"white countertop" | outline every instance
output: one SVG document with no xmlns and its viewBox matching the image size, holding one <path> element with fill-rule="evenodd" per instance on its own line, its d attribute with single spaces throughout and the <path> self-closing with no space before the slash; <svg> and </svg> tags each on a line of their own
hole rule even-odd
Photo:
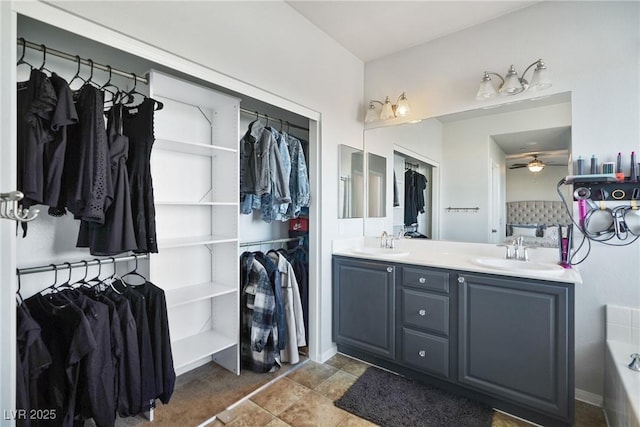
<svg viewBox="0 0 640 427">
<path fill-rule="evenodd" d="M 582 283 L 582 279 L 578 270 L 574 267 L 570 269 L 565 269 L 557 265 L 558 259 L 558 250 L 553 248 L 529 248 L 529 261 L 509 261 L 515 268 L 511 269 L 505 266 L 498 267 L 488 266 L 487 263 L 505 258 L 505 248 L 492 244 L 426 240 L 427 239 L 395 239 L 395 249 L 385 250 L 383 254 L 375 253 L 362 253 L 368 249 L 379 248 L 380 239 L 372 237 L 360 237 L 354 238 L 334 240 L 332 250 L 334 255 L 339 255 L 365 259 L 380 260 L 399 263 L 473 272 L 560 282 L 567 283 Z"/>
</svg>

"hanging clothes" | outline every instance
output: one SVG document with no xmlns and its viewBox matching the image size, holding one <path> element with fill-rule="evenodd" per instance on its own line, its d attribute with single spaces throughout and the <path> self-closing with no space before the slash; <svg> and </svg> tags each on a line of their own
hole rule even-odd
<svg viewBox="0 0 640 427">
<path fill-rule="evenodd" d="M 64 214 L 64 210 L 63 177 L 66 153 L 69 129 L 78 123 L 78 117 L 73 98 L 73 94 L 66 81 L 54 72 L 49 79 L 55 90 L 57 98 L 57 103 L 51 121 L 51 129 L 54 133 L 55 139 L 45 147 L 45 151 L 44 168 L 46 176 L 46 193 L 42 203 L 49 206 L 49 215 L 58 216 Z"/>
<path fill-rule="evenodd" d="M 105 219 L 105 212 L 113 200 L 113 192 L 109 154 L 103 111 L 103 93 L 97 88 L 90 84 L 86 84 L 79 90 L 76 103 L 79 119 L 78 125 L 70 135 L 65 161 L 65 175 L 64 179 L 66 194 L 66 208 L 73 213 L 76 219 L 103 224 Z"/>
<path fill-rule="evenodd" d="M 428 182 L 425 176 L 413 170 L 409 169 L 405 171 L 405 186 L 404 223 L 407 227 L 417 223 L 417 218 L 419 213 L 425 213 L 425 203 L 424 192 Z"/>
<path fill-rule="evenodd" d="M 142 382 L 141 377 L 141 363 L 138 338 L 138 333 L 137 324 L 131 309 L 129 301 L 126 297 L 116 292 L 101 293 L 114 303 L 119 318 L 122 338 L 122 346 L 120 362 L 118 368 L 117 408 L 119 416 L 124 417 L 133 416 L 141 412 L 142 397 L 141 386 Z"/>
<path fill-rule="evenodd" d="M 156 102 L 150 98 L 145 98 L 142 103 L 134 107 L 125 107 L 123 117 L 123 132 L 129 139 L 129 151 L 127 161 L 127 166 L 129 178 L 131 205 L 137 244 L 136 253 L 158 253 L 156 230 L 156 225 L 153 186 L 150 165 L 150 160 L 154 139 L 154 110 Z"/>
<path fill-rule="evenodd" d="M 278 329 L 276 317 L 276 303 L 274 291 L 270 283 L 267 271 L 261 263 L 257 261 L 252 253 L 244 252 L 240 258 L 242 287 L 241 304 L 241 358 L 242 366 L 255 372 L 273 372 L 281 366 L 279 351 L 277 347 L 278 335 Z"/>
<path fill-rule="evenodd" d="M 17 138 L 18 172 L 17 178 L 18 182 L 18 188 L 24 195 L 21 205 L 26 208 L 41 203 L 45 200 L 45 176 L 44 169 L 45 147 L 56 139 L 51 129 L 51 121 L 56 107 L 57 101 L 55 90 L 46 74 L 39 70 L 32 68 L 28 82 L 18 82 L 17 111 L 18 115 Z"/>
<path fill-rule="evenodd" d="M 240 142 L 240 213 L 249 214 L 256 210 L 260 210 L 260 218 L 268 224 L 274 220 L 285 221 L 300 215 L 301 208 L 309 205 L 309 184 L 305 157 L 299 140 L 271 127 L 265 127 L 258 119 L 248 125 L 247 131 L 243 136 Z"/>
<path fill-rule="evenodd" d="M 172 353 L 165 294 L 163 290 L 147 280 L 143 285 L 127 286 L 144 298 L 145 305 L 150 334 L 151 348 L 152 353 L 154 370 L 155 387 L 153 398 L 158 399 L 165 404 L 169 403 L 174 390 L 176 378 Z"/>
<path fill-rule="evenodd" d="M 39 376 L 52 364 L 51 356 L 42 339 L 40 326 L 32 317 L 25 304 L 20 304 L 17 308 L 17 349 L 16 366 L 17 370 L 16 383 L 16 409 L 25 411 L 27 415 L 31 409 L 37 407 L 38 402 L 35 398 L 35 393 Z M 16 425 L 22 427 L 28 427 L 32 425 L 30 417 L 18 417 Z"/>
<path fill-rule="evenodd" d="M 128 138 L 122 134 L 122 112 L 123 108 L 121 104 L 117 104 L 109 110 L 107 117 L 107 137 L 110 159 L 110 176 L 112 180 L 113 196 L 113 201 L 105 213 L 105 219 L 103 224 L 98 224 L 85 221 L 81 221 L 80 229 L 76 247 L 89 247 L 91 255 L 108 256 L 138 249 L 132 214 L 128 173 L 126 164 L 129 147 Z"/>
<path fill-rule="evenodd" d="M 282 292 L 287 334 L 283 340 L 284 348 L 280 350 L 281 361 L 295 364 L 300 361 L 298 347 L 302 347 L 306 346 L 306 336 L 303 318 L 302 305 L 299 288 L 293 268 L 282 253 L 272 250 L 266 254 L 277 266 L 280 276 L 280 281 Z"/>
<path fill-rule="evenodd" d="M 119 278 L 112 283 L 112 286 L 106 289 L 105 293 L 111 300 L 117 301 L 121 296 L 127 299 L 137 326 L 137 335 L 139 352 L 138 369 L 140 373 L 140 400 L 138 403 L 140 412 L 148 411 L 153 407 L 152 401 L 155 397 L 155 370 L 150 332 L 146 304 L 144 296 L 136 292 L 130 287 L 124 284 Z"/>
<path fill-rule="evenodd" d="M 35 386 L 31 388 L 32 408 L 55 410 L 56 420 L 40 420 L 40 426 L 73 427 L 81 368 L 81 362 L 83 358 L 95 350 L 97 346 L 88 321 L 83 311 L 74 304 L 70 302 L 60 305 L 53 305 L 47 297 L 37 294 L 24 301 L 33 318 L 39 325 L 41 329 L 41 337 L 51 356 L 51 365 L 39 376 Z"/>
</svg>

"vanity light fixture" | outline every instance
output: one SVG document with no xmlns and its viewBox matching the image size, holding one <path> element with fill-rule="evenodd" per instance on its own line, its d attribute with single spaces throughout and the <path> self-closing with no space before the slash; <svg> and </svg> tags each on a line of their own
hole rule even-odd
<svg viewBox="0 0 640 427">
<path fill-rule="evenodd" d="M 410 107 L 404 91 L 398 98 L 395 104 L 391 104 L 390 98 L 387 96 L 384 102 L 376 100 L 370 100 L 365 117 L 365 122 L 368 123 L 378 120 L 376 119 L 385 120 L 400 117 L 404 117 L 410 114 Z M 382 107 L 380 113 L 377 113 L 375 103 L 379 103 Z"/>
<path fill-rule="evenodd" d="M 546 89 L 552 86 L 551 81 L 547 67 L 543 60 L 539 59 L 527 67 L 520 78 L 515 69 L 514 65 L 511 65 L 507 73 L 504 78 L 498 73 L 485 71 L 481 81 L 480 87 L 476 96 L 476 100 L 483 100 L 493 98 L 499 94 L 508 96 L 518 94 L 528 90 L 536 91 Z M 495 75 L 502 81 L 497 90 L 493 84 L 490 75 Z M 535 65 L 535 67 L 530 84 L 525 78 L 526 73 Z"/>
<path fill-rule="evenodd" d="M 533 160 L 527 164 L 527 168 L 532 172 L 535 173 L 540 172 L 545 166 L 545 164 L 541 161 L 535 156 L 534 155 L 534 160 Z"/>
</svg>

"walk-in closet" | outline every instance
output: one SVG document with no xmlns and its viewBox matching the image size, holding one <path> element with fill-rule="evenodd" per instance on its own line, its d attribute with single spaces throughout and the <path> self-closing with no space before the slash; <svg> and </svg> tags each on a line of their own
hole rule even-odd
<svg viewBox="0 0 640 427">
<path fill-rule="evenodd" d="M 105 33 L 97 32 L 93 40 L 55 22 L 44 22 L 18 13 L 16 49 L 16 82 L 19 92 L 33 71 L 64 79 L 76 104 L 79 90 L 87 85 L 102 96 L 96 102 L 104 105 L 105 121 L 92 124 L 94 130 L 114 133 L 114 139 L 106 139 L 107 164 L 99 167 L 113 170 L 113 185 L 126 190 L 133 212 L 125 227 L 120 214 L 106 232 L 66 205 L 25 198 L 20 206 L 36 219 L 16 222 L 16 232 L 10 244 L 2 246 L 13 250 L 12 257 L 4 259 L 2 267 L 15 271 L 17 309 L 10 316 L 21 316 L 24 309 L 58 298 L 59 307 L 72 302 L 65 292 L 90 295 L 96 301 L 112 299 L 104 303 L 123 335 L 128 317 L 118 315 L 116 303 L 131 292 L 129 315 L 133 316 L 133 298 L 145 299 L 151 346 L 146 351 L 156 371 L 145 371 L 141 320 L 128 334 L 135 351 L 105 335 L 103 345 L 112 348 L 113 370 L 108 377 L 85 377 L 90 370 L 79 362 L 79 383 L 116 382 L 115 399 L 108 407 L 109 414 L 100 419 L 97 402 L 81 402 L 82 389 L 62 389 L 68 426 L 79 420 L 100 425 L 135 425 L 153 419 L 158 406 L 183 404 L 183 399 L 170 399 L 175 385 L 192 371 L 223 368 L 237 375 L 283 371 L 309 358 L 314 342 L 315 265 L 318 217 L 315 208 L 318 115 L 304 107 L 239 82 L 142 43 L 125 52 L 122 40 L 101 40 Z M 257 353 L 253 312 L 261 292 L 273 292 L 275 314 L 282 323 L 273 323 L 274 335 L 266 334 L 273 348 L 273 363 L 256 368 Z M 129 168 L 128 182 L 116 182 L 115 162 L 128 167 L 137 139 L 147 140 L 145 173 L 151 178 L 136 187 Z M 14 362 L 2 368 L 2 397 L 22 403 L 25 396 L 16 395 L 16 365 L 24 360 L 17 342 L 10 344 L 19 351 Z M 251 268 L 257 261 L 266 270 L 271 290 L 256 290 Z M 144 135 L 128 128 L 127 120 L 148 110 L 150 119 Z M 64 338 L 88 353 L 98 345 L 89 334 Z M 2 167 L 21 173 L 22 149 L 18 147 L 18 168 L 3 157 Z M 129 148 L 123 147 L 118 161 L 112 152 L 124 134 L 129 140 Z M 246 182 L 266 177 L 268 188 L 248 189 Z M 115 353 L 133 358 L 128 372 L 116 359 Z M 29 395 L 26 387 L 26 403 L 39 400 Z M 261 138 L 270 138 L 269 144 L 257 146 Z M 92 175 L 97 165 L 86 166 Z M 64 168 L 72 168 L 73 157 Z M 285 313 L 285 305 L 295 307 Z M 35 378 L 37 367 L 29 374 Z"/>
</svg>

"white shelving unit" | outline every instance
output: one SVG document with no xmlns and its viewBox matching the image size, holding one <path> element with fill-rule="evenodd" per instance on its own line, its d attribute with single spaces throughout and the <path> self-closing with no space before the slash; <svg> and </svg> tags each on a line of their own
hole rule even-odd
<svg viewBox="0 0 640 427">
<path fill-rule="evenodd" d="M 212 360 L 238 375 L 240 371 L 238 226 L 239 208 L 239 155 L 238 151 L 239 131 L 239 99 L 153 70 L 149 74 L 150 96 L 164 104 L 164 109 L 155 112 L 155 139 L 151 164 L 155 198 L 157 234 L 159 253 L 151 256 L 149 266 L 151 281 L 164 289 L 166 294 L 175 370 L 180 374 Z"/>
</svg>

